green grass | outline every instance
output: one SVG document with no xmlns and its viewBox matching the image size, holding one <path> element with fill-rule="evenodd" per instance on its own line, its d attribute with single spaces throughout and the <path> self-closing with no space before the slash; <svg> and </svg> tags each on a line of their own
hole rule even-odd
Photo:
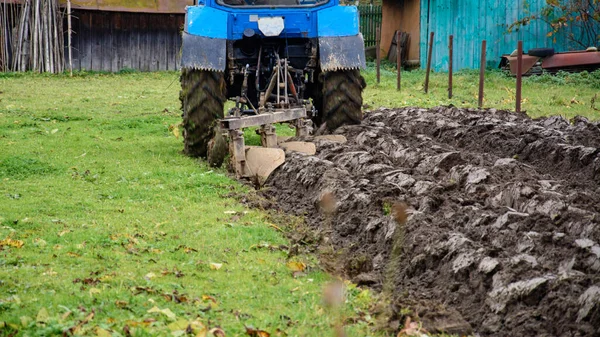
<svg viewBox="0 0 600 337">
<path fill-rule="evenodd" d="M 209 169 L 205 164 L 181 155 L 182 141 L 168 128 L 180 122 L 178 74 L 174 73 L 128 73 L 116 75 L 79 73 L 75 77 L 26 74 L 0 74 L 0 239 L 0 326 L 0 336 L 19 330 L 19 336 L 40 336 L 61 335 L 65 329 L 79 335 L 125 336 L 127 328 L 136 336 L 181 334 L 181 327 L 196 319 L 209 328 L 222 327 L 229 337 L 244 334 L 246 324 L 265 330 L 275 335 L 278 329 L 292 336 L 330 335 L 333 318 L 322 304 L 321 288 L 331 278 L 320 269 L 314 257 L 304 256 L 293 258 L 308 264 L 305 276 L 293 277 L 285 248 L 277 248 L 288 243 L 284 235 L 271 225 L 265 213 L 246 208 L 228 195 L 246 192 L 247 188 L 232 180 L 223 169 Z M 372 298 L 370 292 L 352 288 L 345 310 L 347 316 L 357 317 L 366 311 Z M 365 319 L 349 327 L 352 336 L 370 335 L 370 328 Z M 154 307 L 164 311 L 152 313 Z M 287 228 L 285 223 L 276 226 Z"/>
<path fill-rule="evenodd" d="M 423 87 L 426 72 L 420 70 L 402 72 L 402 89 L 400 93 L 396 89 L 396 75 L 395 68 L 388 63 L 384 64 L 381 71 L 381 84 L 376 84 L 376 73 L 374 65 L 370 63 L 368 69 L 363 74 L 369 85 L 364 94 L 364 103 L 368 104 L 370 108 L 411 106 L 428 107 L 443 105 L 453 105 L 459 107 L 477 107 L 479 86 L 479 71 L 463 71 L 453 74 L 453 98 L 448 100 L 448 73 L 433 73 L 430 77 L 429 94 L 424 94 Z M 522 107 L 532 118 L 551 115 L 559 115 L 569 118 L 579 115 L 592 119 L 600 119 L 600 112 L 592 108 L 592 100 L 600 91 L 600 70 L 592 73 L 583 72 L 574 74 L 562 73 L 555 75 L 532 76 L 523 78 Z M 515 79 L 498 70 L 487 70 L 485 80 L 484 107 L 489 108 L 505 109 L 515 111 Z M 600 102 L 595 107 L 600 109 Z"/>
<path fill-rule="evenodd" d="M 295 278 L 287 265 L 286 238 L 277 228 L 293 230 L 293 224 L 279 223 L 273 227 L 266 213 L 246 208 L 229 195 L 249 190 L 233 180 L 223 169 L 209 169 L 205 164 L 181 155 L 182 141 L 172 129 L 180 122 L 178 73 L 142 73 L 126 71 L 120 74 L 78 73 L 74 77 L 27 74 L 0 74 L 0 335 L 18 331 L 21 336 L 61 335 L 65 329 L 79 335 L 126 335 L 128 330 L 135 336 L 181 334 L 181 327 L 196 320 L 210 328 L 222 327 L 229 337 L 244 334 L 246 324 L 277 334 L 278 329 L 292 336 L 330 336 L 334 316 L 322 305 L 321 288 L 331 277 L 321 271 L 314 255 L 293 258 L 308 265 L 305 275 Z M 471 108 L 477 105 L 477 73 L 473 71 L 455 74 L 454 99 L 447 99 L 446 74 L 432 74 L 429 95 L 422 92 L 424 71 L 403 72 L 403 91 L 395 91 L 395 72 L 386 64 L 380 85 L 375 84 L 375 69 L 371 66 L 364 74 L 368 83 L 363 100 L 373 108 L 384 107 L 452 105 Z M 600 89 L 600 73 L 533 77 L 524 79 L 523 107 L 534 117 L 558 113 L 568 118 L 578 114 L 598 120 L 598 112 L 591 108 L 593 98 Z M 357 322 L 348 328 L 350 336 L 372 335 L 372 319 L 364 314 L 375 299 L 371 293 L 351 286 L 344 314 Z M 485 107 L 514 108 L 514 79 L 495 71 L 487 73 Z M 259 138 L 249 129 L 246 134 L 248 144 L 259 144 Z M 292 134 L 286 125 L 278 130 L 283 134 Z"/>
</svg>

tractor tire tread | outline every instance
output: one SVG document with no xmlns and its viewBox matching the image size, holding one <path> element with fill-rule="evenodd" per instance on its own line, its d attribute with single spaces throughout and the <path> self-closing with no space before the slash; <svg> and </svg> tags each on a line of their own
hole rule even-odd
<svg viewBox="0 0 600 337">
<path fill-rule="evenodd" d="M 223 118 L 224 114 L 223 110 L 226 97 L 226 87 L 223 73 L 219 72 L 191 69 L 183 69 L 180 77 L 181 85 L 180 100 L 182 105 L 184 152 L 187 156 L 207 158 L 209 143 L 214 136 L 214 127 L 217 120 Z"/>
<path fill-rule="evenodd" d="M 366 85 L 364 78 L 360 74 L 360 70 L 340 70 L 342 71 L 327 72 L 322 75 L 323 86 L 322 93 L 321 121 L 326 124 L 327 131 L 331 132 L 341 126 L 345 125 L 360 124 L 362 117 L 362 92 Z"/>
</svg>

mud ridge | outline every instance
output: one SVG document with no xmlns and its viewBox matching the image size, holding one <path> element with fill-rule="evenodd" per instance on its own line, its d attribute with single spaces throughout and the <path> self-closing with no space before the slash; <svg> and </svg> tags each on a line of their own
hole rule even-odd
<svg viewBox="0 0 600 337">
<path fill-rule="evenodd" d="M 315 156 L 291 154 L 283 165 L 271 175 L 262 193 L 276 201 L 279 208 L 292 214 L 305 216 L 306 222 L 323 236 L 323 242 L 335 249 L 342 272 L 358 283 L 379 288 L 385 282 L 392 282 L 395 308 L 410 308 L 413 318 L 419 318 L 431 332 L 476 333 L 485 336 L 525 335 L 548 336 L 600 336 L 600 150 L 600 130 L 597 124 L 578 117 L 572 123 L 555 117 L 532 121 L 524 115 L 494 110 L 479 111 L 440 107 L 431 109 L 385 109 L 369 112 L 361 125 L 340 128 L 335 132 L 345 135 L 349 142 L 340 143 L 323 140 L 317 142 L 318 151 Z M 401 227 L 389 210 L 398 200 L 408 203 L 408 222 Z M 395 244 L 402 248 L 399 258 L 390 262 L 390 251 Z"/>
</svg>

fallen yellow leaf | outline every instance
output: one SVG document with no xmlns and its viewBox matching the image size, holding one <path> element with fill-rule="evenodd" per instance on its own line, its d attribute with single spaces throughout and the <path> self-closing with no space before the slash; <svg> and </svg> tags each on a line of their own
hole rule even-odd
<svg viewBox="0 0 600 337">
<path fill-rule="evenodd" d="M 71 232 L 71 230 L 67 229 L 65 230 L 64 230 L 58 233 L 58 236 L 61 237 L 65 235 L 66 234 Z"/>
<path fill-rule="evenodd" d="M 218 270 L 221 269 L 223 264 L 219 263 L 212 263 L 211 261 L 210 265 L 210 269 L 214 270 Z"/>
<path fill-rule="evenodd" d="M 175 319 L 176 317 L 176 316 L 169 308 L 163 309 L 161 309 L 156 306 L 155 306 L 147 311 L 147 312 L 150 313 L 160 313 L 166 316 L 171 319 Z"/>
<path fill-rule="evenodd" d="M 24 244 L 25 243 L 21 240 L 15 240 L 8 237 L 1 241 L 0 242 L 0 247 L 3 246 L 8 246 L 16 248 L 21 248 Z"/>
<path fill-rule="evenodd" d="M 28 327 L 30 323 L 32 320 L 32 318 L 28 316 L 21 316 L 20 318 L 21 324 L 24 328 Z"/>
<path fill-rule="evenodd" d="M 286 264 L 289 269 L 294 272 L 301 272 L 305 270 L 306 268 L 306 264 L 302 262 L 296 261 L 291 261 Z"/>
<path fill-rule="evenodd" d="M 102 291 L 100 289 L 96 288 L 90 288 L 89 292 L 90 296 L 93 296 L 95 294 L 100 294 Z"/>
<path fill-rule="evenodd" d="M 110 337 L 113 335 L 108 331 L 99 327 L 97 327 L 96 331 L 96 335 L 99 337 Z"/>
<path fill-rule="evenodd" d="M 36 322 L 44 324 L 48 322 L 49 318 L 49 314 L 46 308 L 42 307 L 39 311 L 36 318 Z"/>
<path fill-rule="evenodd" d="M 179 320 L 172 323 L 167 326 L 171 331 L 177 331 L 186 330 L 190 324 L 189 323 L 187 320 Z"/>
</svg>

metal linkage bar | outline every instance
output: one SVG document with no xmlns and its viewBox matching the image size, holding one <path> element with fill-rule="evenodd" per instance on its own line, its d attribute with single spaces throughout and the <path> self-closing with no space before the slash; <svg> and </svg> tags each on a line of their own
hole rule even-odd
<svg viewBox="0 0 600 337">
<path fill-rule="evenodd" d="M 270 112 L 257 115 L 240 117 L 228 117 L 221 120 L 221 127 L 226 130 L 233 130 L 248 127 L 289 121 L 307 117 L 307 113 L 306 108 L 292 108 L 294 109 L 277 110 Z"/>
</svg>

